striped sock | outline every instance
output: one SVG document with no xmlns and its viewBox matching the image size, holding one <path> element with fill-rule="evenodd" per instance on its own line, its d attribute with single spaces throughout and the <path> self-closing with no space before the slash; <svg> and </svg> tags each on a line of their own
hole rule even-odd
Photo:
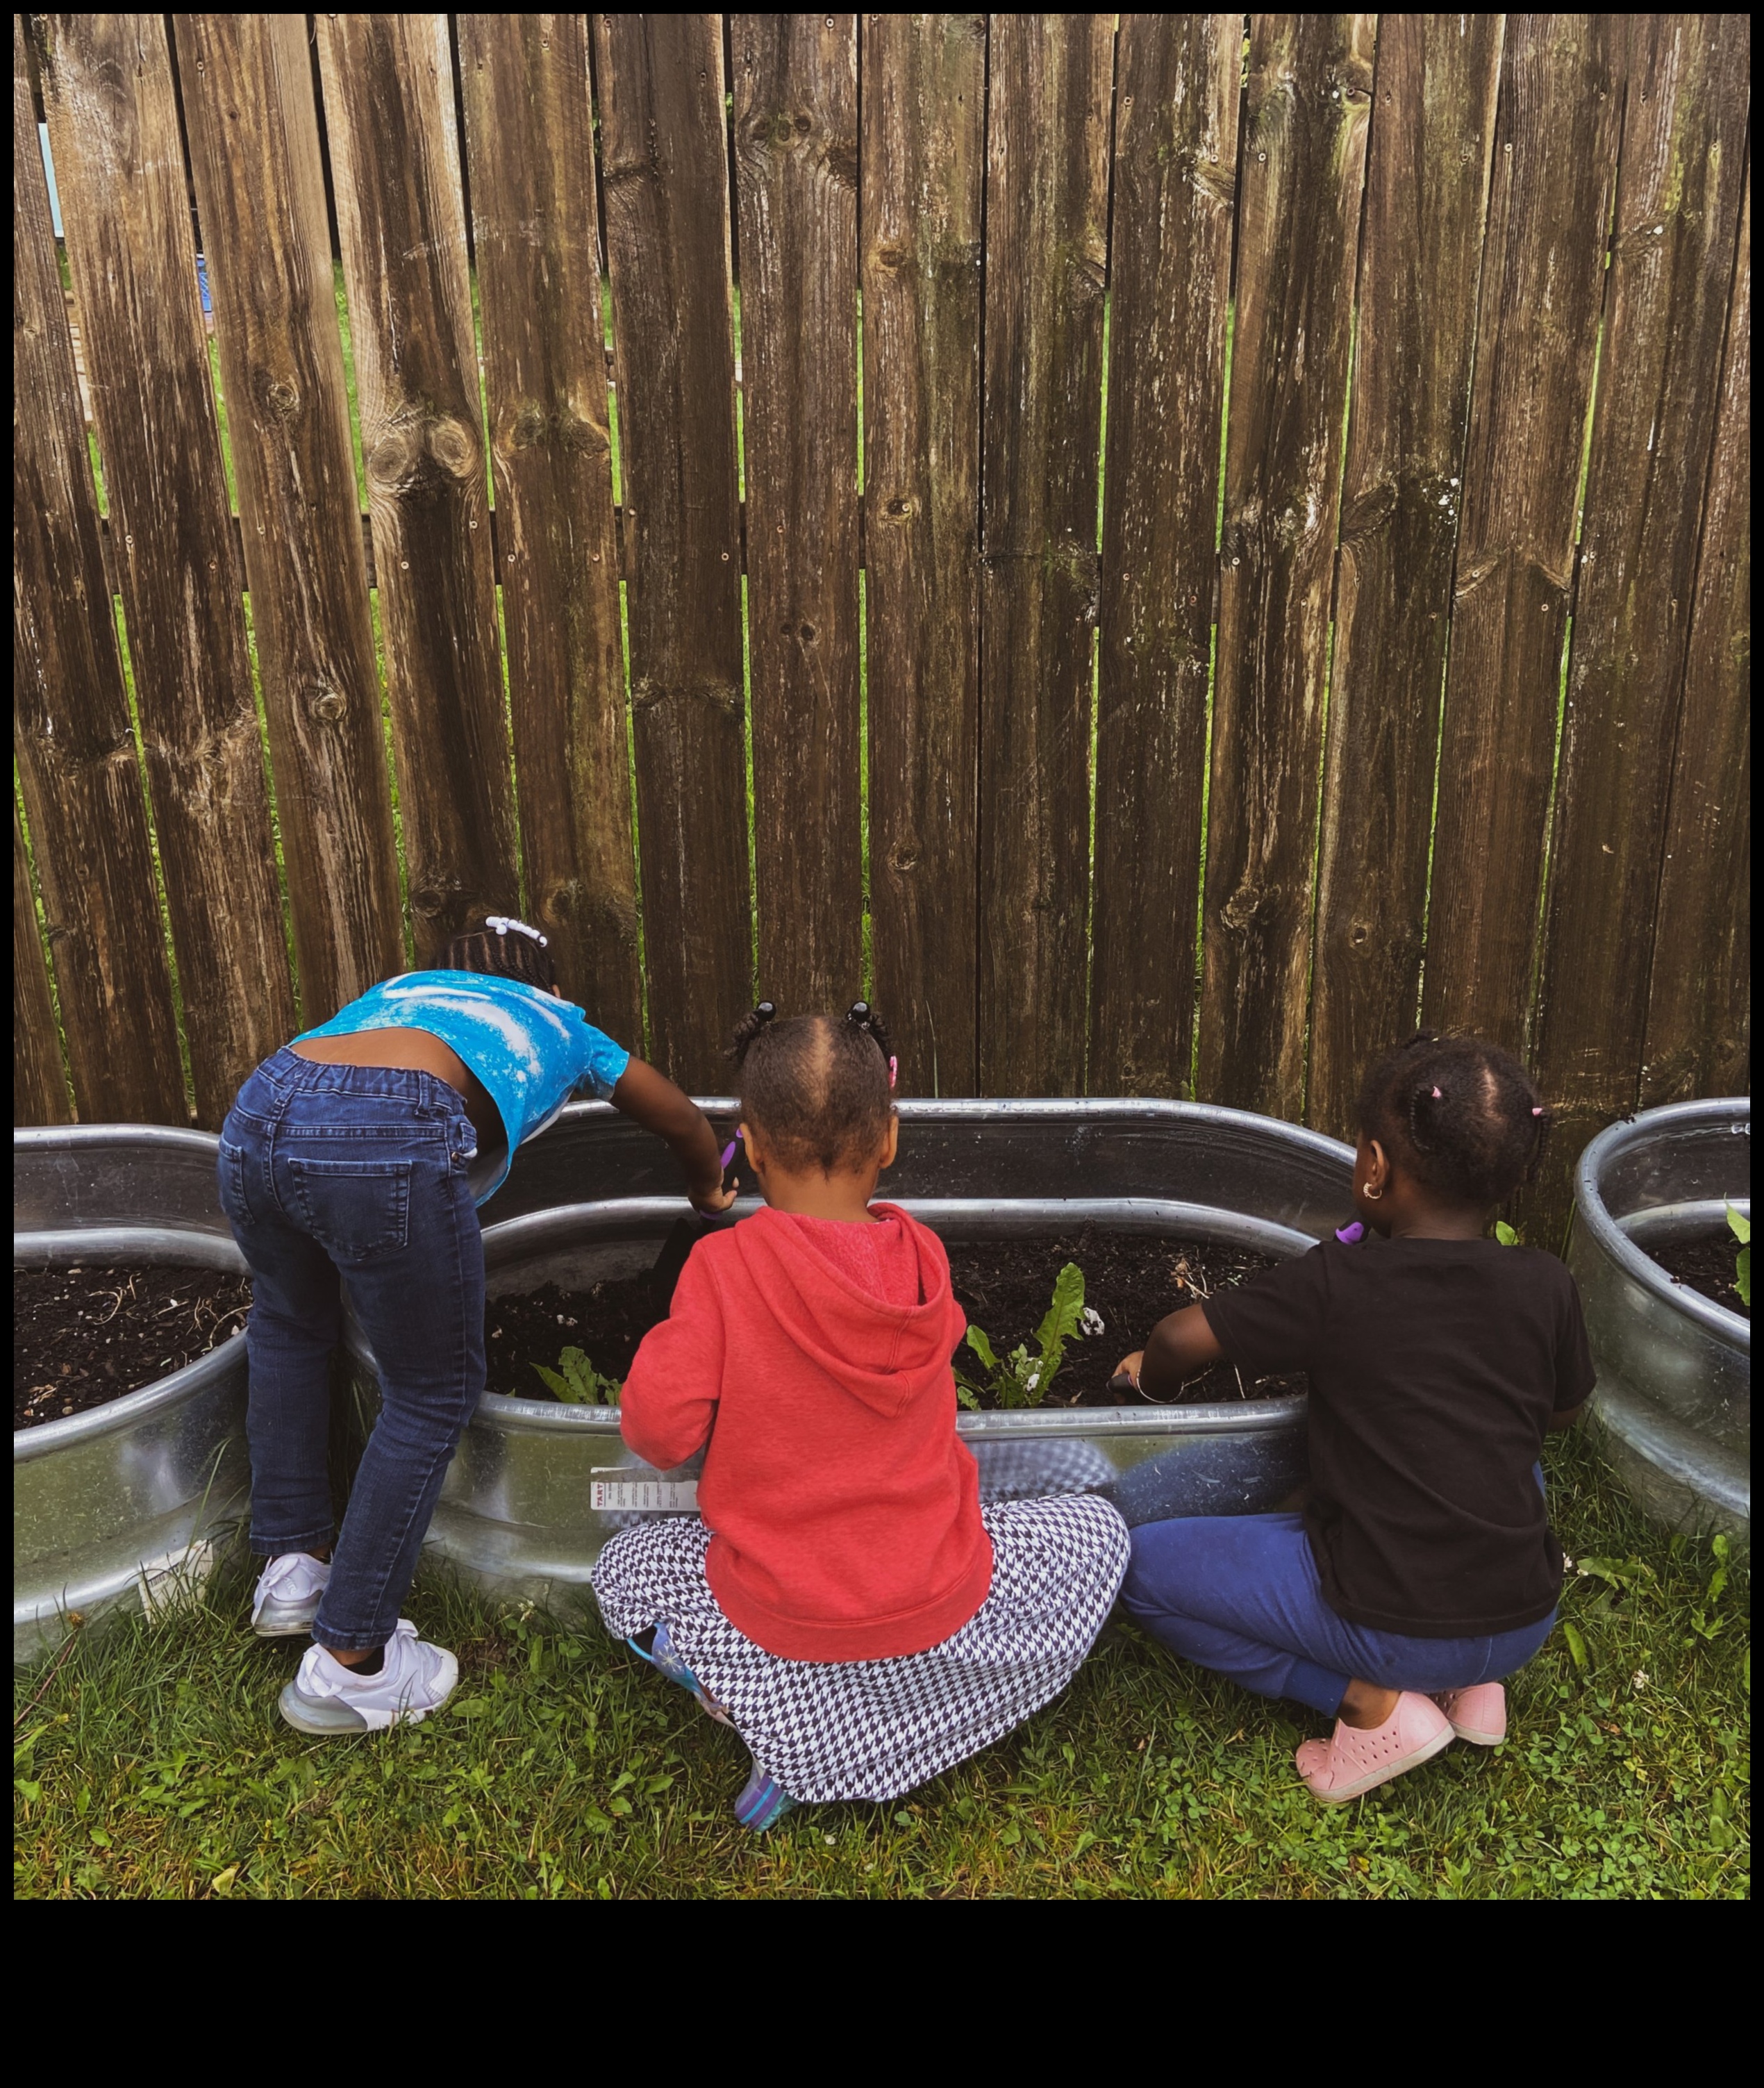
<svg viewBox="0 0 1764 2088">
<path fill-rule="evenodd" d="M 735 1803 L 735 1814 L 737 1823 L 754 1832 L 762 1831 L 772 1825 L 794 1805 L 795 1801 L 780 1786 L 757 1765 Z"/>
</svg>

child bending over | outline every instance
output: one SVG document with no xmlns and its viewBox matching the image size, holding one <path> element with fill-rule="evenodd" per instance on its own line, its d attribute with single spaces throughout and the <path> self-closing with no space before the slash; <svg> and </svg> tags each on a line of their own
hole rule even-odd
<svg viewBox="0 0 1764 2088">
<path fill-rule="evenodd" d="M 958 1437 L 951 1354 L 965 1329 L 941 1242 L 900 1209 L 869 1201 L 897 1147 L 891 1061 L 880 1023 L 861 1003 L 845 1018 L 771 1020 L 765 1005 L 741 1025 L 735 1042 L 745 1151 L 767 1208 L 696 1245 L 680 1277 L 670 1315 L 643 1342 L 624 1386 L 624 1440 L 652 1465 L 671 1469 L 704 1448 L 699 1518 L 660 1520 L 620 1533 L 601 1553 L 593 1581 L 607 1625 L 740 1731 L 754 1759 L 736 1816 L 748 1828 L 764 1829 L 795 1800 L 883 1799 L 905 1792 L 997 1740 L 1069 1683 L 1109 1612 L 1127 1563 L 1126 1531 L 1112 1505 L 1086 1496 L 980 1505 L 975 1459 Z"/>
<path fill-rule="evenodd" d="M 282 1716 L 305 1733 L 344 1735 L 421 1720 L 445 1701 L 458 1679 L 455 1654 L 421 1639 L 399 1613 L 451 1458 L 485 1388 L 484 1257 L 478 1208 L 502 1183 L 517 1147 L 544 1130 L 578 1091 L 607 1099 L 674 1147 L 694 1200 L 707 1212 L 728 1203 L 711 1127 L 688 1097 L 596 1029 L 559 994 L 543 935 L 523 922 L 494 916 L 450 943 L 441 966 L 386 980 L 266 1061 L 244 1084 L 223 1127 L 219 1148 L 219 1198 L 253 1277 L 247 1427 L 252 1470 L 251 1550 L 263 1561 L 251 1609 L 256 1633 L 314 1640 L 281 1696 Z M 339 1336 L 344 1281 L 378 1365 L 382 1404 L 339 1532 L 334 1528 L 329 1460 L 329 1357 Z"/>
<path fill-rule="evenodd" d="M 1264 1696 L 1289 1697 L 1338 1718 L 1332 1737 L 1301 1746 L 1296 1762 L 1311 1793 L 1324 1803 L 1342 1803 L 1424 1762 L 1458 1738 L 1490 1746 L 1506 1736 L 1506 1699 L 1500 1679 L 1534 1657 L 1556 1621 L 1563 1555 L 1548 1524 L 1539 1457 L 1544 1433 L 1572 1424 L 1594 1382 L 1578 1293 L 1565 1265 L 1554 1256 L 1484 1238 L 1493 1208 L 1535 1170 L 1549 1117 L 1529 1078 L 1506 1052 L 1475 1039 L 1422 1033 L 1373 1064 L 1363 1086 L 1352 1192 L 1360 1222 L 1300 1257 L 1165 1319 L 1122 1367 L 1155 1397 L 1221 1358 L 1247 1372 L 1309 1371 L 1311 1480 L 1303 1514 L 1172 1520 L 1136 1528 L 1124 1599 L 1144 1628 L 1179 1654 Z"/>
</svg>

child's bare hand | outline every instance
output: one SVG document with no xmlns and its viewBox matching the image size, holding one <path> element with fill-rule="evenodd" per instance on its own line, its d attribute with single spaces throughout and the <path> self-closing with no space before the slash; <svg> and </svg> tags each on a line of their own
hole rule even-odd
<svg viewBox="0 0 1764 2088">
<path fill-rule="evenodd" d="M 694 1209 L 703 1214 L 711 1215 L 728 1210 L 736 1200 L 737 1191 L 733 1187 L 724 1188 L 720 1186 L 707 1192 L 692 1195 L 690 1199 Z"/>
<path fill-rule="evenodd" d="M 1138 1384 L 1143 1361 L 1144 1350 L 1133 1352 L 1117 1366 L 1115 1376 L 1126 1376 Z"/>
</svg>

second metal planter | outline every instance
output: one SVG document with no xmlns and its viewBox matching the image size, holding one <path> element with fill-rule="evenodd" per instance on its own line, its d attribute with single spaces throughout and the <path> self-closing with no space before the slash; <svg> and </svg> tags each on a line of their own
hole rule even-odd
<svg viewBox="0 0 1764 2088">
<path fill-rule="evenodd" d="M 70 1614 L 92 1620 L 116 1608 L 173 1596 L 207 1571 L 218 1542 L 237 1526 L 247 1507 L 245 1341 L 240 1332 L 179 1371 L 99 1408 L 15 1432 L 15 1662 L 28 1659 L 62 1636 Z M 15 1265 L 185 1264 L 241 1269 L 244 1265 L 217 1204 L 215 1179 L 217 1140 L 204 1133 L 168 1127 L 125 1125 L 22 1130 L 15 1132 Z"/>
<path fill-rule="evenodd" d="M 1165 1102 L 903 1102 L 900 1159 L 883 1188 L 948 1239 L 1068 1238 L 1081 1226 L 1232 1240 L 1276 1256 L 1303 1252 L 1347 1212 L 1350 1149 L 1304 1129 L 1237 1112 Z M 657 1474 L 634 1459 L 621 1441 L 616 1411 L 485 1396 L 460 1444 L 430 1531 L 429 1549 L 479 1585 L 545 1602 L 581 1594 L 598 1551 L 614 1530 L 647 1513 L 689 1512 L 695 1467 Z M 1107 1493 L 1132 1524 L 1176 1514 L 1245 1513 L 1271 1508 L 1304 1477 L 1304 1401 L 1294 1398 L 1240 1404 L 963 1414 L 958 1425 L 980 1461 L 983 1495 L 993 1500 L 1082 1489 Z M 668 1162 L 604 1104 L 579 1105 L 519 1157 L 507 1186 L 486 1209 L 485 1264 L 492 1296 L 557 1281 L 574 1286 L 647 1269 L 683 1205 L 676 1196 L 613 1194 L 617 1187 L 662 1190 Z M 352 1324 L 348 1347 L 363 1395 L 375 1392 L 372 1353 Z M 1109 1328 L 1101 1338 L 1127 1348 L 1149 1330 Z M 719 1126 L 732 1121 L 732 1104 L 704 1105 Z"/>
<path fill-rule="evenodd" d="M 1749 1534 L 1749 1321 L 1672 1279 L 1655 1256 L 1677 1241 L 1723 1230 L 1728 1204 L 1749 1213 L 1749 1102 L 1743 1097 L 1672 1105 L 1612 1126 L 1587 1146 L 1576 1170 L 1574 1226 L 1568 1257 L 1581 1290 L 1598 1380 L 1592 1414 L 1611 1461 L 1644 1509 L 1658 1521 L 1694 1532 L 1723 1532 L 1745 1542 Z"/>
</svg>

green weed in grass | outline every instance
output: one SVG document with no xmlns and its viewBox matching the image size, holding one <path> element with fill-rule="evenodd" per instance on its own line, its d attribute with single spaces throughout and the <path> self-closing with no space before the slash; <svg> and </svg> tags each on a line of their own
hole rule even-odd
<svg viewBox="0 0 1764 2088">
<path fill-rule="evenodd" d="M 238 1581 L 179 1621 L 130 1626 L 75 1648 L 45 1688 L 41 1667 L 15 1688 L 15 1893 L 23 1898 L 1743 1898 L 1749 1888 L 1748 1578 L 1718 1547 L 1647 1530 L 1575 1439 L 1553 1439 L 1547 1453 L 1557 1528 L 1578 1561 L 1564 1603 L 1567 1625 L 1512 1685 L 1512 1738 L 1493 1752 L 1463 1747 L 1346 1808 L 1319 1809 L 1297 1785 L 1291 1751 L 1321 1724 L 1179 1663 L 1117 1622 L 1065 1696 L 995 1748 L 905 1799 L 799 1809 L 762 1838 L 738 1830 L 728 1809 L 749 1766 L 740 1742 L 596 1628 L 487 1604 L 431 1583 L 419 1588 L 412 1611 L 424 1630 L 460 1653 L 463 1682 L 447 1710 L 421 1727 L 339 1742 L 305 1739 L 279 1722 L 274 1705 L 301 1648 L 251 1638 Z"/>
</svg>

